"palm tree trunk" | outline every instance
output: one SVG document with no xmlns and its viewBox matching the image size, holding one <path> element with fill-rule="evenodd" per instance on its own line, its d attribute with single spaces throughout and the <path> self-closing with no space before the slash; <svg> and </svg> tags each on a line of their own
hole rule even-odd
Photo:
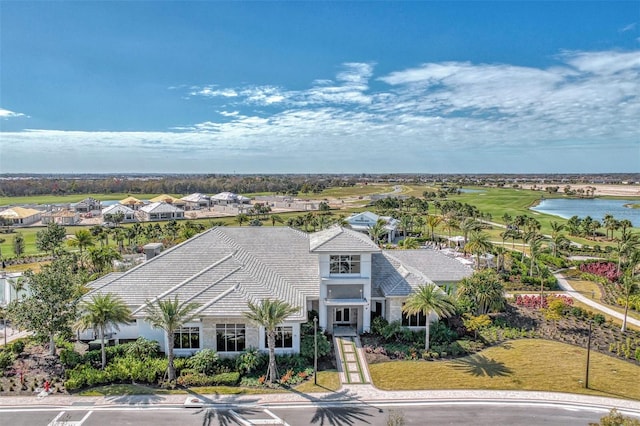
<svg viewBox="0 0 640 426">
<path fill-rule="evenodd" d="M 168 346 L 167 350 L 168 364 L 168 380 L 171 381 L 175 380 L 174 356 L 174 339 L 175 339 L 173 331 L 169 332 L 171 333 L 167 332 L 167 336 Z"/>
<path fill-rule="evenodd" d="M 50 337 L 50 348 L 49 355 L 51 356 L 55 356 L 56 354 L 55 337 L 55 333 L 51 333 L 49 337 Z"/>
<path fill-rule="evenodd" d="M 106 366 L 106 360 L 105 339 L 105 330 L 104 325 L 100 327 L 101 345 L 101 353 L 102 367 L 103 371 Z"/>
<path fill-rule="evenodd" d="M 630 294 L 628 291 L 625 300 L 625 309 L 624 316 L 621 329 L 621 332 L 626 332 L 627 322 L 628 309 L 629 305 L 629 300 Z"/>
<path fill-rule="evenodd" d="M 428 351 L 429 349 L 430 328 L 430 313 L 428 313 L 426 317 L 425 332 L 425 350 Z"/>
<path fill-rule="evenodd" d="M 277 374 L 275 354 L 275 331 L 269 331 L 267 337 L 268 341 L 269 355 L 269 364 L 267 374 L 269 384 L 273 384 L 277 379 Z"/>
</svg>

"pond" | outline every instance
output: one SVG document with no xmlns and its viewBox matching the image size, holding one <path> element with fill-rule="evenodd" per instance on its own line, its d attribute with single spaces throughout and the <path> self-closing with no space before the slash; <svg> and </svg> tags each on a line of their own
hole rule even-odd
<svg viewBox="0 0 640 426">
<path fill-rule="evenodd" d="M 608 213 L 618 220 L 626 219 L 630 220 L 634 227 L 640 227 L 640 209 L 634 209 L 623 206 L 626 204 L 635 204 L 640 203 L 640 200 L 622 199 L 576 199 L 554 198 L 552 199 L 544 199 L 536 206 L 531 208 L 531 210 L 542 213 L 558 216 L 567 219 L 575 215 L 581 218 L 589 216 L 595 220 L 602 221 L 604 216 Z"/>
</svg>

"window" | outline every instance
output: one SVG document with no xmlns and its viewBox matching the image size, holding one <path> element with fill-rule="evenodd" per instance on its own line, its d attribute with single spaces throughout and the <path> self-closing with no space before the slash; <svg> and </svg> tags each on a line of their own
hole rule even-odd
<svg viewBox="0 0 640 426">
<path fill-rule="evenodd" d="M 245 325 L 243 324 L 216 324 L 216 348 L 218 352 L 242 352 L 245 348 L 246 336 Z"/>
<path fill-rule="evenodd" d="M 174 349 L 200 349 L 200 338 L 199 327 L 183 327 L 175 331 L 174 336 Z"/>
<path fill-rule="evenodd" d="M 360 274 L 360 255 L 330 255 L 330 274 Z"/>
<path fill-rule="evenodd" d="M 276 330 L 275 348 L 293 348 L 293 328 L 289 326 L 287 327 L 277 327 Z M 265 342 L 268 342 L 266 334 L 265 332 Z"/>
<path fill-rule="evenodd" d="M 426 326 L 426 316 L 421 312 L 416 315 L 408 315 L 403 312 L 402 315 L 402 325 L 412 327 L 422 326 Z"/>
</svg>

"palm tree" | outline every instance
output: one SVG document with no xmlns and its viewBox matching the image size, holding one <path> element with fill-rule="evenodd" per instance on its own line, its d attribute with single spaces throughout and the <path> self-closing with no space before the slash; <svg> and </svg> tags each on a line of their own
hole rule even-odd
<svg viewBox="0 0 640 426">
<path fill-rule="evenodd" d="M 440 216 L 431 215 L 427 217 L 427 224 L 431 231 L 431 238 L 432 242 L 435 238 L 434 231 L 434 229 L 441 223 L 442 219 Z"/>
<path fill-rule="evenodd" d="M 502 310 L 506 303 L 502 281 L 498 274 L 492 270 L 476 271 L 472 276 L 463 279 L 457 284 L 456 294 L 459 300 L 466 300 L 470 302 L 473 307 L 474 315 L 481 315 Z"/>
<path fill-rule="evenodd" d="M 468 236 L 470 232 L 477 231 L 480 229 L 481 225 L 476 219 L 471 217 L 467 217 L 459 224 L 459 228 L 463 233 L 465 245 L 468 241 Z"/>
<path fill-rule="evenodd" d="M 299 311 L 299 307 L 294 307 L 284 301 L 265 299 L 259 303 L 255 304 L 251 302 L 248 303 L 249 312 L 245 313 L 245 317 L 250 321 L 259 326 L 264 328 L 267 336 L 267 343 L 269 351 L 269 363 L 267 373 L 267 383 L 271 384 L 275 382 L 278 378 L 275 354 L 276 332 L 277 327 L 290 315 Z"/>
<path fill-rule="evenodd" d="M 551 236 L 554 240 L 556 236 L 565 229 L 565 225 L 561 223 L 553 221 L 552 222 L 551 220 L 550 225 L 552 231 Z"/>
<path fill-rule="evenodd" d="M 606 232 L 606 237 L 609 238 L 609 230 L 611 233 L 611 239 L 613 239 L 613 233 L 617 226 L 618 226 L 618 222 L 615 218 L 614 216 L 609 213 L 606 213 L 603 218 L 603 222 Z"/>
<path fill-rule="evenodd" d="M 176 295 L 173 300 L 169 299 L 163 300 L 147 301 L 145 306 L 146 318 L 153 328 L 158 328 L 164 330 L 167 344 L 166 350 L 168 361 L 168 380 L 171 381 L 175 380 L 174 354 L 175 332 L 181 328 L 186 323 L 194 319 L 197 315 L 196 311 L 200 306 L 198 303 L 185 301 L 181 303 Z"/>
<path fill-rule="evenodd" d="M 429 283 L 418 287 L 414 293 L 410 296 L 402 307 L 402 311 L 408 315 L 417 315 L 421 313 L 426 316 L 425 327 L 425 350 L 429 350 L 429 339 L 430 315 L 433 313 L 439 318 L 451 316 L 455 311 L 455 306 L 450 296 L 445 293 L 441 288 L 432 283 Z"/>
<path fill-rule="evenodd" d="M 444 228 L 447 230 L 450 243 L 451 239 L 451 231 L 459 229 L 459 224 L 457 219 L 453 216 L 446 216 L 442 219 L 444 223 Z"/>
<path fill-rule="evenodd" d="M 492 251 L 493 245 L 488 234 L 481 231 L 476 230 L 471 232 L 471 235 L 468 243 L 465 245 L 463 250 L 467 253 L 470 253 L 476 256 L 476 268 L 479 269 L 480 267 L 480 256 L 485 253 Z"/>
<path fill-rule="evenodd" d="M 276 223 L 280 223 L 281 225 L 284 221 L 283 219 L 280 215 L 274 214 L 270 216 L 272 217 L 271 218 L 272 226 L 275 226 Z"/>
<path fill-rule="evenodd" d="M 242 213 L 241 213 L 236 216 L 236 220 L 240 227 L 243 223 L 247 222 L 249 218 L 248 217 L 246 214 Z"/>
<path fill-rule="evenodd" d="M 117 332 L 120 324 L 131 321 L 131 313 L 124 301 L 110 293 L 107 294 L 97 294 L 92 296 L 90 301 L 84 301 L 81 306 L 81 314 L 76 326 L 78 330 L 83 331 L 92 328 L 100 337 L 101 341 L 102 369 L 106 367 L 105 334 L 107 327 L 112 326 Z"/>
<path fill-rule="evenodd" d="M 404 214 L 400 219 L 400 224 L 402 228 L 403 232 L 403 236 L 405 239 L 407 235 L 407 231 L 408 231 L 412 228 L 413 222 L 413 217 L 408 214 Z"/>
<path fill-rule="evenodd" d="M 380 240 L 385 233 L 387 232 L 385 228 L 387 223 L 384 219 L 379 218 L 373 226 L 369 227 L 368 232 L 370 237 L 371 237 L 375 244 L 380 245 Z"/>
<path fill-rule="evenodd" d="M 420 245 L 419 241 L 416 238 L 412 237 L 407 237 L 402 240 L 398 243 L 398 247 L 407 250 L 418 249 Z"/>
</svg>

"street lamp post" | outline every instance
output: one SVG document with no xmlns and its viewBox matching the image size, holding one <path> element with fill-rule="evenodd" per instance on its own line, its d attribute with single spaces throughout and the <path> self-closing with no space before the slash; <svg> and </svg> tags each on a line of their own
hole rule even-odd
<svg viewBox="0 0 640 426">
<path fill-rule="evenodd" d="M 589 388 L 589 375 L 590 353 L 591 337 L 592 333 L 592 323 L 593 322 L 589 321 L 589 330 L 588 334 L 587 351 L 586 367 L 585 382 L 585 388 Z"/>
<path fill-rule="evenodd" d="M 317 325 L 318 319 L 316 315 L 313 320 L 314 324 L 314 385 L 317 385 L 317 359 L 318 358 L 317 351 Z"/>
</svg>

